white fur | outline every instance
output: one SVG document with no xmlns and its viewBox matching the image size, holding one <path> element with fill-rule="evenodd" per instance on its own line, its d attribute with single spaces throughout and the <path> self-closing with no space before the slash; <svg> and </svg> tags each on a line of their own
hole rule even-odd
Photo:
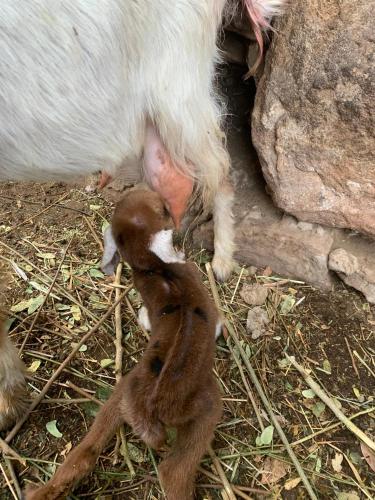
<svg viewBox="0 0 375 500">
<path fill-rule="evenodd" d="M 220 336 L 222 332 L 222 330 L 223 324 L 221 320 L 218 320 L 217 325 L 216 323 L 215 334 L 215 339 L 217 340 Z"/>
<path fill-rule="evenodd" d="M 113 175 L 130 158 L 140 158 L 144 146 L 146 121 L 150 120 L 156 128 L 173 161 L 197 180 L 202 192 L 202 199 L 208 208 L 229 170 L 229 157 L 223 142 L 224 136 L 220 124 L 223 111 L 213 87 L 215 64 L 219 60 L 216 39 L 225 5 L 239 5 L 241 0 L 99 0 L 1 0 L 0 16 L 0 180 L 69 180 L 73 176 L 88 175 L 102 169 Z M 218 251 L 213 266 L 221 278 L 227 277 L 231 266 L 230 257 L 231 216 L 225 215 L 223 224 L 215 217 L 221 227 L 215 230 Z M 279 0 L 253 0 L 262 14 L 268 18 L 279 10 L 283 2 Z M 220 195 L 214 206 L 223 206 Z"/>
<path fill-rule="evenodd" d="M 185 257 L 183 252 L 177 252 L 173 246 L 173 230 L 161 230 L 152 236 L 152 237 L 149 249 L 156 255 L 165 263 L 185 263 Z"/>
<path fill-rule="evenodd" d="M 274 17 L 281 14 L 284 10 L 285 6 L 288 2 L 288 0 L 253 0 L 256 9 L 259 13 L 259 15 L 269 21 Z"/>
<path fill-rule="evenodd" d="M 147 308 L 144 306 L 143 306 L 139 309 L 138 314 L 138 321 L 141 326 L 147 331 L 151 331 L 151 324 L 150 322 Z"/>
<path fill-rule="evenodd" d="M 226 280 L 229 276 L 233 268 L 234 263 L 233 259 L 235 231 L 232 210 L 234 195 L 233 189 L 229 183 L 225 183 L 221 188 L 217 194 L 214 201 L 214 257 L 212 265 L 214 271 L 217 278 L 222 281 Z"/>
<path fill-rule="evenodd" d="M 113 236 L 112 230 L 112 226 L 110 224 L 105 230 L 103 234 L 104 250 L 101 262 L 101 268 L 104 273 L 108 275 L 114 274 L 117 266 L 120 260 L 120 256 L 118 252 L 116 243 Z"/>
<path fill-rule="evenodd" d="M 222 143 L 223 135 L 220 128 L 221 112 L 214 95 L 212 83 L 217 56 L 216 37 L 225 0 L 136 0 L 101 0 L 97 3 L 90 0 L 2 0 L 0 12 L 0 179 L 11 179 L 40 181 L 69 179 L 73 175 L 87 175 L 103 168 L 112 173 L 130 157 L 140 157 L 143 148 L 146 116 L 154 122 L 168 151 L 176 163 L 195 173 L 205 189 L 214 192 L 229 166 L 228 155 Z"/>
</svg>

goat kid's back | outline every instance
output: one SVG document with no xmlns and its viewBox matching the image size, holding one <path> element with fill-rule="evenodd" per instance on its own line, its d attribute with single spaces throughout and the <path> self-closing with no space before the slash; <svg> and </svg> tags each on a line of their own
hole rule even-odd
<svg viewBox="0 0 375 500">
<path fill-rule="evenodd" d="M 198 405 L 197 393 L 206 392 L 206 401 L 200 401 L 199 405 L 209 405 L 213 363 L 215 347 L 215 333 L 218 320 L 217 311 L 202 284 L 196 266 L 190 263 L 180 264 L 165 264 L 165 268 L 151 276 L 135 270 L 134 276 L 135 284 L 142 296 L 149 315 L 152 333 L 152 339 L 142 360 L 142 364 L 149 365 L 158 376 L 150 393 L 148 404 L 166 426 L 174 426 L 186 419 L 186 415 L 194 417 L 194 405 Z M 203 408 L 197 408 L 197 412 L 201 412 Z"/>
</svg>

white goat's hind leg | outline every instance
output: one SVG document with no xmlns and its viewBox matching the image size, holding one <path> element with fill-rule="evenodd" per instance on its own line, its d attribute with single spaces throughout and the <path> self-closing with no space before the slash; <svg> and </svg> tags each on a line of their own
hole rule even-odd
<svg viewBox="0 0 375 500">
<path fill-rule="evenodd" d="M 0 431 L 10 427 L 18 419 L 28 406 L 26 386 L 24 375 L 24 366 L 18 355 L 17 351 L 0 325 Z"/>
<path fill-rule="evenodd" d="M 226 181 L 219 189 L 214 200 L 213 216 L 214 222 L 214 256 L 212 266 L 217 279 L 224 281 L 229 277 L 234 265 L 233 255 L 235 247 L 234 240 L 235 236 L 234 223 L 232 208 L 234 196 L 233 188 L 230 182 Z"/>
</svg>

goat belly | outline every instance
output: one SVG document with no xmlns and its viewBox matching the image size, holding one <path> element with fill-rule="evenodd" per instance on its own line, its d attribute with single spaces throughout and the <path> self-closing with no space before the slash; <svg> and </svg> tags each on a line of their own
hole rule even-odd
<svg viewBox="0 0 375 500">
<path fill-rule="evenodd" d="M 125 0 L 102 0 L 98 3 L 87 0 L 69 0 L 62 2 L 18 0 L 1 0 L 0 45 L 1 49 L 0 68 L 0 179 L 65 180 L 72 176 L 83 175 L 104 169 L 111 174 L 127 156 L 140 156 L 145 126 L 141 121 L 143 101 L 138 71 L 135 67 L 134 51 L 139 44 L 134 28 L 135 12 Z M 125 24 L 125 10 L 128 17 L 128 25 Z"/>
</svg>

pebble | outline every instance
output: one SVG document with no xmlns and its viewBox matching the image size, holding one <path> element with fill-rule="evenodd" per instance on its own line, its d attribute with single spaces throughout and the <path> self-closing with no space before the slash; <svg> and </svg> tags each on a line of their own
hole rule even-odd
<svg viewBox="0 0 375 500">
<path fill-rule="evenodd" d="M 246 328 L 248 333 L 251 334 L 252 339 L 256 339 L 266 334 L 267 332 L 267 327 L 270 321 L 267 314 L 266 310 L 261 307 L 258 306 L 251 308 L 248 312 Z"/>
<path fill-rule="evenodd" d="M 259 284 L 245 284 L 240 292 L 240 296 L 246 303 L 250 305 L 257 306 L 263 305 L 266 301 L 268 294 L 268 289 L 263 286 Z"/>
</svg>

